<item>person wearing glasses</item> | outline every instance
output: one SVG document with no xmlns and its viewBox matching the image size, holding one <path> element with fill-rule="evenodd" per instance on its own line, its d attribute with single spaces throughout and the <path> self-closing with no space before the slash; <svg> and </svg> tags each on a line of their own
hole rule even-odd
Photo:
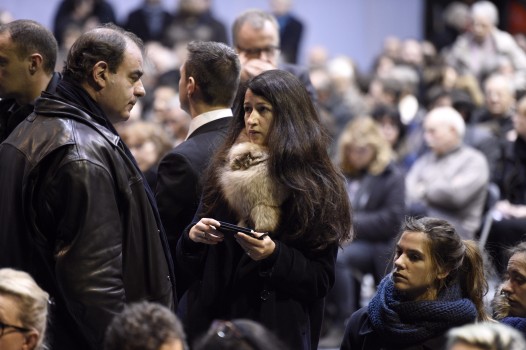
<svg viewBox="0 0 526 350">
<path fill-rule="evenodd" d="M 234 48 L 238 52 L 241 65 L 241 81 L 244 82 L 253 77 L 265 71 L 273 69 L 278 69 L 287 71 L 295 75 L 305 86 L 313 102 L 317 102 L 316 92 L 310 80 L 307 70 L 295 65 L 280 62 L 280 46 L 279 25 L 275 17 L 270 13 L 256 9 L 251 9 L 242 13 L 236 18 L 232 27 L 232 33 Z"/>
<path fill-rule="evenodd" d="M 9 268 L 2 268 L 0 271 L 0 349 L 5 350 L 40 350 L 45 349 L 45 335 L 48 311 L 48 302 L 49 298 L 48 294 L 37 285 L 30 275 L 25 272 L 20 271 Z"/>
</svg>

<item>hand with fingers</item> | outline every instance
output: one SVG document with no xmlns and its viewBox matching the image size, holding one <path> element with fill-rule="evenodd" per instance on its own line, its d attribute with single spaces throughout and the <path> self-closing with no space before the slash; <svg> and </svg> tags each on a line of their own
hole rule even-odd
<svg viewBox="0 0 526 350">
<path fill-rule="evenodd" d="M 252 231 L 253 238 L 249 235 L 239 232 L 236 235 L 236 240 L 250 258 L 256 261 L 262 260 L 270 256 L 274 251 L 276 247 L 276 243 L 271 239 L 268 233 L 261 233 Z"/>
<path fill-rule="evenodd" d="M 190 239 L 196 243 L 200 243 L 214 245 L 223 241 L 224 237 L 223 233 L 217 231 L 215 227 L 217 227 L 220 225 L 218 221 L 210 218 L 203 218 L 191 228 L 189 234 Z"/>
</svg>

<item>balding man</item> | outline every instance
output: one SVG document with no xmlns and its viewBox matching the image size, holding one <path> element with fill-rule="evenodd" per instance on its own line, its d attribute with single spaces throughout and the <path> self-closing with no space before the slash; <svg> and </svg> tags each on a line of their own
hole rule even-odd
<svg viewBox="0 0 526 350">
<path fill-rule="evenodd" d="M 70 49 L 61 80 L 54 94 L 44 94 L 36 101 L 34 113 L 23 121 L 0 146 L 0 163 L 9 165 L 0 167 L 0 264 L 27 271 L 50 295 L 54 301 L 50 326 L 52 349 L 102 349 L 105 331 L 114 316 L 121 312 L 126 303 L 143 300 L 155 301 L 171 308 L 175 308 L 172 264 L 168 248 L 153 196 L 129 149 L 122 142 L 113 125 L 127 120 L 134 105 L 145 93 L 141 78 L 144 71 L 142 42 L 136 36 L 112 25 L 89 31 L 80 36 Z"/>
<path fill-rule="evenodd" d="M 473 239 L 480 225 L 486 193 L 485 189 L 489 180 L 489 171 L 487 161 L 484 155 L 480 152 L 463 144 L 465 125 L 462 116 L 451 107 L 439 107 L 430 111 L 424 121 L 424 137 L 430 151 L 419 157 L 409 171 L 406 178 L 406 199 L 409 206 L 409 213 L 413 215 L 420 214 L 445 219 L 452 223 L 461 235 L 466 239 Z"/>
</svg>

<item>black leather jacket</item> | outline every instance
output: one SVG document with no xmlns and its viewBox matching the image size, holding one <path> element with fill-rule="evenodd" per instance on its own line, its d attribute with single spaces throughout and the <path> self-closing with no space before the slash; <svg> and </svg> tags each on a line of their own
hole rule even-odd
<svg viewBox="0 0 526 350">
<path fill-rule="evenodd" d="M 159 229 L 139 172 L 120 146 L 120 138 L 99 124 L 85 112 L 48 94 L 36 101 L 35 112 L 23 121 L 0 146 L 0 267 L 9 266 L 30 272 L 40 285 L 49 292 L 55 301 L 51 325 L 51 332 L 55 339 L 52 349 L 101 349 L 104 333 L 113 316 L 122 310 L 124 304 L 140 300 L 152 300 L 174 309 L 173 287 L 166 240 Z"/>
</svg>

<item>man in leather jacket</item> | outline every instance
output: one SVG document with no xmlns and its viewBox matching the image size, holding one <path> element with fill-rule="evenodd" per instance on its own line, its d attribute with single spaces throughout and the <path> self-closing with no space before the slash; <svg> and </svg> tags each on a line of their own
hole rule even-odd
<svg viewBox="0 0 526 350">
<path fill-rule="evenodd" d="M 54 72 L 57 56 L 58 46 L 53 34 L 41 24 L 31 20 L 17 20 L 0 25 L 0 142 L 4 141 L 14 128 L 32 112 L 34 107 L 34 100 L 39 97 L 42 91 L 53 93 L 60 79 L 60 74 Z"/>
<path fill-rule="evenodd" d="M 121 312 L 125 304 L 141 300 L 156 302 L 175 309 L 174 284 L 171 259 L 153 195 L 128 148 L 120 139 L 112 124 L 128 120 L 133 104 L 146 93 L 140 79 L 143 72 L 143 44 L 136 36 L 113 25 L 107 25 L 82 34 L 70 50 L 61 80 L 54 94 L 45 93 L 36 101 L 34 112 L 19 125 L 0 146 L 0 264 L 28 271 L 52 297 L 50 332 L 52 349 L 102 349 L 105 330 L 115 315 Z"/>
</svg>

